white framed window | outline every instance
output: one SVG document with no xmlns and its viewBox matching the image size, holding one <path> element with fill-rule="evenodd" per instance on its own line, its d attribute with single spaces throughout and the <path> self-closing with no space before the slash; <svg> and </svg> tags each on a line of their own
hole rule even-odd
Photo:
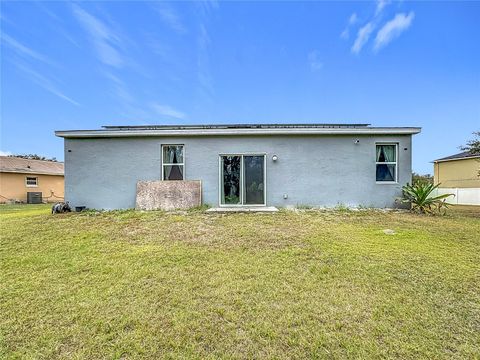
<svg viewBox="0 0 480 360">
<path fill-rule="evenodd" d="M 170 144 L 162 145 L 162 180 L 184 180 L 185 175 L 184 150 L 184 145 Z"/>
<path fill-rule="evenodd" d="M 376 182 L 385 184 L 386 183 L 397 183 L 398 179 L 398 144 L 394 143 L 376 143 Z"/>
<path fill-rule="evenodd" d="M 38 187 L 38 177 L 28 176 L 26 176 L 25 181 L 26 187 Z"/>
</svg>

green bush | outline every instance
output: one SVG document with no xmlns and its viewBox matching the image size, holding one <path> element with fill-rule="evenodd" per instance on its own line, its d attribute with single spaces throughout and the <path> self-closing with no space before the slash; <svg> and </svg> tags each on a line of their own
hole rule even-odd
<svg viewBox="0 0 480 360">
<path fill-rule="evenodd" d="M 448 203 L 446 203 L 445 199 L 450 196 L 456 196 L 453 194 L 445 194 L 436 196 L 432 196 L 433 191 L 437 189 L 440 184 L 434 185 L 430 183 L 419 182 L 413 185 L 408 184 L 402 187 L 403 195 L 401 202 L 410 204 L 411 211 L 426 214 L 445 213 L 448 207 Z"/>
</svg>

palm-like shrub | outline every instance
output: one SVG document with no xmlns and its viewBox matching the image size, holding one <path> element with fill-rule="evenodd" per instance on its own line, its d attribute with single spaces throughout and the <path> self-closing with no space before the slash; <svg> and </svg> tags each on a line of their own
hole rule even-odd
<svg viewBox="0 0 480 360">
<path fill-rule="evenodd" d="M 450 196 L 456 196 L 453 194 L 446 194 L 434 196 L 432 194 L 439 186 L 441 184 L 434 185 L 430 183 L 421 182 L 414 185 L 408 184 L 402 187 L 403 195 L 401 202 L 410 204 L 412 211 L 426 214 L 445 213 L 449 203 L 446 203 L 445 199 Z"/>
</svg>

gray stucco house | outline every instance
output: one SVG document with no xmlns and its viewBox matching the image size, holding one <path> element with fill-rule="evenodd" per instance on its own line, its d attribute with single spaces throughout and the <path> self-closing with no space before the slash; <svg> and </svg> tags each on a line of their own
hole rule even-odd
<svg viewBox="0 0 480 360">
<path fill-rule="evenodd" d="M 103 209 L 135 208 L 136 184 L 142 180 L 202 180 L 202 202 L 215 207 L 254 206 L 272 206 L 291 207 L 301 205 L 333 207 L 340 204 L 348 206 L 395 207 L 395 198 L 401 195 L 401 187 L 411 181 L 412 135 L 421 132 L 419 127 L 371 127 L 367 124 L 273 124 L 245 125 L 126 126 L 106 126 L 98 130 L 56 131 L 56 135 L 64 138 L 65 156 L 65 198 L 74 206 Z"/>
</svg>

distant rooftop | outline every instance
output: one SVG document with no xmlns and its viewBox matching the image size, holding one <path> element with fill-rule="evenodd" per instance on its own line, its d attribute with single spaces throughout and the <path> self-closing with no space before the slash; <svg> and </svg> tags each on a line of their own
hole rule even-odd
<svg viewBox="0 0 480 360">
<path fill-rule="evenodd" d="M 458 160 L 463 159 L 480 157 L 480 155 L 471 153 L 471 152 L 466 151 L 464 152 L 458 153 L 453 155 L 438 159 L 434 160 L 434 162 L 440 162 L 452 160 Z"/>
<path fill-rule="evenodd" d="M 0 156 L 0 172 L 32 174 L 55 175 L 64 175 L 64 163 L 51 161 L 26 159 L 22 158 L 5 156 Z"/>
<path fill-rule="evenodd" d="M 347 124 L 331 123 L 295 124 L 207 124 L 185 125 L 181 124 L 175 125 L 150 125 L 120 126 L 108 125 L 96 130 L 74 130 L 56 131 L 55 135 L 60 137 L 69 138 L 102 138 L 125 137 L 141 137 L 154 136 L 158 137 L 167 136 L 246 136 L 261 135 L 265 136 L 276 135 L 371 135 L 410 135 L 419 133 L 422 129 L 418 127 L 370 127 L 369 124 L 359 123 Z"/>
</svg>

